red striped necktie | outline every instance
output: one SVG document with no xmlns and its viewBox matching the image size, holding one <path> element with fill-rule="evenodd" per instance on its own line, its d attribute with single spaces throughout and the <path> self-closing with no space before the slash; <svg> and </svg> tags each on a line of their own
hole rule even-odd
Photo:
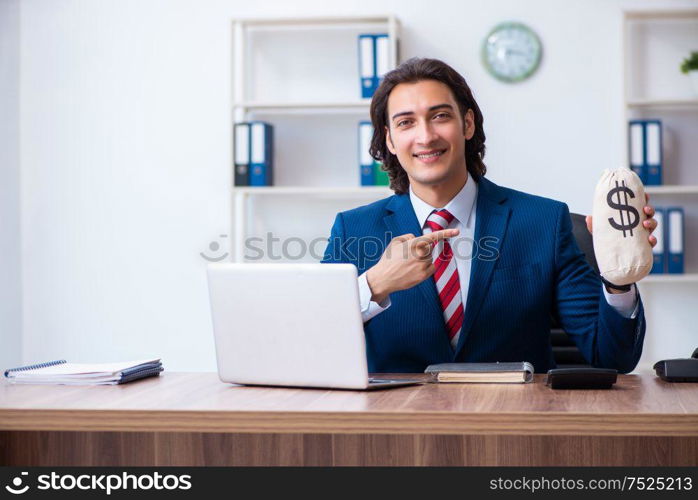
<svg viewBox="0 0 698 500">
<path fill-rule="evenodd" d="M 432 255 L 435 268 L 434 278 L 442 309 L 451 346 L 455 349 L 463 322 L 464 312 L 462 301 L 459 275 L 451 247 L 448 240 L 442 240 L 436 244 Z M 424 234 L 445 229 L 455 220 L 454 216 L 446 209 L 433 211 L 427 219 Z"/>
</svg>

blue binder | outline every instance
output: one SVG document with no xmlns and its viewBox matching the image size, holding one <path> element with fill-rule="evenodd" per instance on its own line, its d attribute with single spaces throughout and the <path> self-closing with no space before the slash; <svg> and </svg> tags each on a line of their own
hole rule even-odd
<svg viewBox="0 0 698 500">
<path fill-rule="evenodd" d="M 684 271 L 684 244 L 685 240 L 684 225 L 684 211 L 682 207 L 672 207 L 666 209 L 666 216 L 667 222 L 665 227 L 667 235 L 668 249 L 667 272 L 671 274 L 682 274 Z"/>
<path fill-rule="evenodd" d="M 638 175 L 644 185 L 647 181 L 647 168 L 645 162 L 645 133 L 644 120 L 629 120 L 628 147 L 628 157 L 630 165 L 630 169 Z"/>
<path fill-rule="evenodd" d="M 389 45 L 388 34 L 376 34 L 374 37 L 374 61 L 375 65 L 374 92 L 376 91 L 385 75 L 389 70 Z"/>
<path fill-rule="evenodd" d="M 389 41 L 388 34 L 384 33 L 377 34 L 362 34 L 358 36 L 359 71 L 361 86 L 361 94 L 362 98 L 371 98 L 374 94 L 381 82 L 383 77 L 389 70 Z"/>
<path fill-rule="evenodd" d="M 666 272 L 667 262 L 667 250 L 665 228 L 666 218 L 665 209 L 660 207 L 655 207 L 655 213 L 654 217 L 657 222 L 657 226 L 653 233 L 657 240 L 657 243 L 652 250 L 653 256 L 653 265 L 650 274 L 660 274 Z"/>
<path fill-rule="evenodd" d="M 273 183 L 273 126 L 268 123 L 260 121 L 250 121 L 250 186 L 271 186 Z"/>
<path fill-rule="evenodd" d="M 645 185 L 662 185 L 662 159 L 663 155 L 662 140 L 662 122 L 659 120 L 646 120 L 644 124 L 645 148 L 645 155 L 646 173 L 647 177 Z"/>
<path fill-rule="evenodd" d="M 362 34 L 358 36 L 358 48 L 359 72 L 362 98 L 371 98 L 376 88 L 376 83 L 377 79 L 376 75 L 375 52 L 375 39 L 374 35 L 368 34 Z"/>
<path fill-rule="evenodd" d="M 371 186 L 375 185 L 373 170 L 373 165 L 374 161 L 369 152 L 370 145 L 373 132 L 373 128 L 370 121 L 360 121 L 358 128 L 358 153 L 360 172 L 360 178 L 361 186 Z"/>
</svg>

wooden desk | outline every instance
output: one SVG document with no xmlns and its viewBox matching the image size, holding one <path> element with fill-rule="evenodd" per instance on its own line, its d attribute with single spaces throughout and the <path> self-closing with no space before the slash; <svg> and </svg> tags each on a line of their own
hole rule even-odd
<svg viewBox="0 0 698 500">
<path fill-rule="evenodd" d="M 621 376 L 613 391 L 553 391 L 544 385 L 542 376 L 536 376 L 534 384 L 519 385 L 432 384 L 372 392 L 242 387 L 221 383 L 214 373 L 169 373 L 123 386 L 21 386 L 0 382 L 0 465 L 349 465 L 698 465 L 698 384 L 668 384 L 651 375 Z"/>
</svg>

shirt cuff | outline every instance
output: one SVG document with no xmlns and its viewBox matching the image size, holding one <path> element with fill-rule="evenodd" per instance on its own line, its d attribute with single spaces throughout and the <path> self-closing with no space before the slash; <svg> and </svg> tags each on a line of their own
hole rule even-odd
<svg viewBox="0 0 698 500">
<path fill-rule="evenodd" d="M 631 284 L 631 290 L 618 294 L 613 294 L 607 291 L 606 287 L 602 284 L 602 289 L 607 302 L 613 308 L 622 316 L 627 319 L 635 319 L 638 313 L 639 307 L 639 303 L 637 289 L 635 284 Z"/>
<path fill-rule="evenodd" d="M 372 293 L 368 284 L 366 273 L 364 273 L 358 277 L 358 282 L 360 303 L 362 319 L 364 323 L 390 307 L 391 303 L 389 294 L 380 304 L 371 300 Z"/>
</svg>

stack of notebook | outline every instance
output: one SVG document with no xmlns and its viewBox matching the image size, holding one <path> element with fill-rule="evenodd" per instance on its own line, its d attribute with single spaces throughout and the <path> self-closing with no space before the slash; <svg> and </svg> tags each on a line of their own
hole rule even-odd
<svg viewBox="0 0 698 500">
<path fill-rule="evenodd" d="M 69 363 L 64 360 L 53 361 L 45 363 L 9 369 L 3 373 L 12 383 L 25 384 L 97 385 L 108 385 L 121 384 L 147 377 L 159 375 L 163 368 L 160 358 L 122 362 L 94 364 Z"/>
</svg>

